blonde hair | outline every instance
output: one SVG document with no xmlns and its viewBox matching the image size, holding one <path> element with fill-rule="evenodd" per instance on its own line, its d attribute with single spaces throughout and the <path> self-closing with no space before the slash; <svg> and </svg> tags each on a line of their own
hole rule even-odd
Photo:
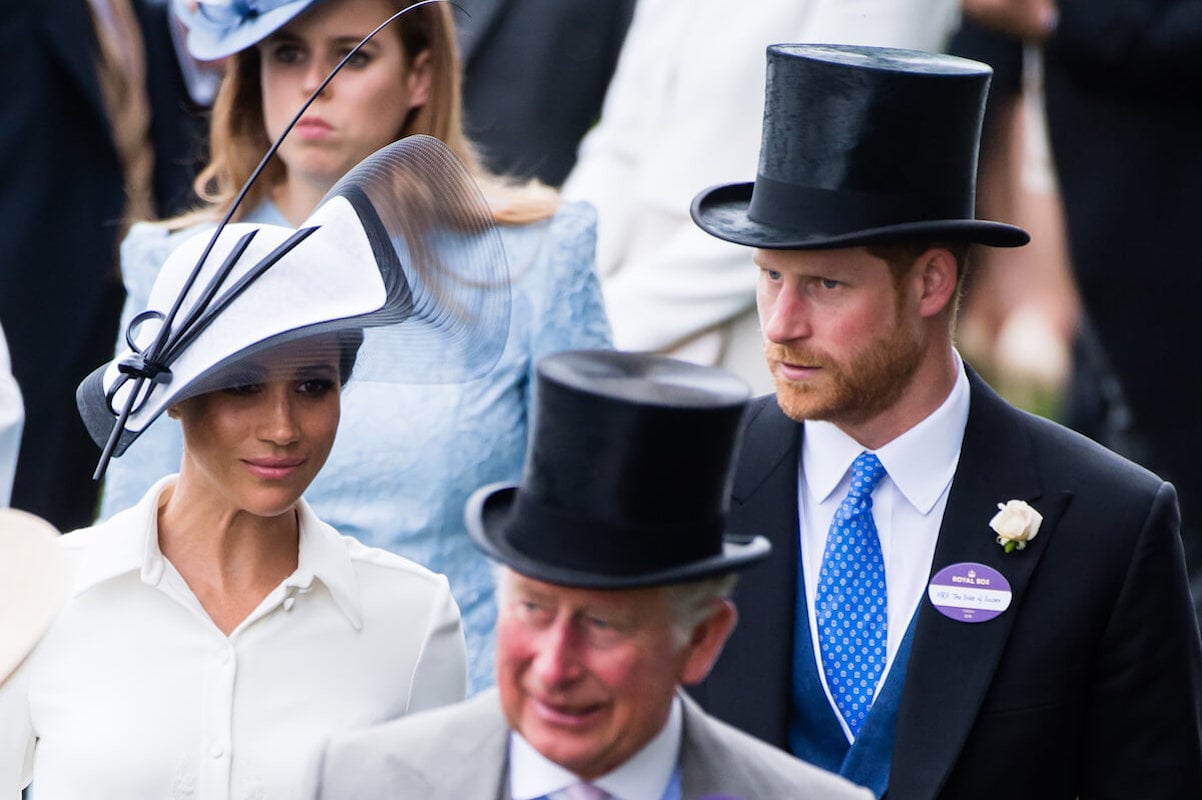
<svg viewBox="0 0 1202 800">
<path fill-rule="evenodd" d="M 414 9 L 377 35 L 399 35 L 405 56 L 405 68 L 410 69 L 419 54 L 428 52 L 431 81 L 429 101 L 412 111 L 395 138 L 424 133 L 442 140 L 476 178 L 492 207 L 496 223 L 521 225 L 550 217 L 559 205 L 558 192 L 535 181 L 521 183 L 491 174 L 482 165 L 474 147 L 462 129 L 461 71 L 451 4 L 437 3 Z M 211 112 L 209 136 L 210 159 L 194 181 L 194 191 L 207 205 L 167 222 L 172 228 L 222 217 L 271 145 L 263 119 L 259 48 L 251 46 L 230 57 Z M 240 205 L 233 219 L 238 220 L 262 202 L 284 180 L 286 166 L 277 158 L 271 159 Z M 412 5 L 415 0 L 392 0 L 395 11 Z"/>
</svg>

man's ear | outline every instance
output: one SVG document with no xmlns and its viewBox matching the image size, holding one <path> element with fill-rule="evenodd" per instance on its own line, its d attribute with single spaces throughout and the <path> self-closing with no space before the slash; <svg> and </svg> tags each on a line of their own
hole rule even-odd
<svg viewBox="0 0 1202 800">
<path fill-rule="evenodd" d="M 695 627 L 690 639 L 685 646 L 685 657 L 679 677 L 679 683 L 686 685 L 698 683 L 706 677 L 719 656 L 726 641 L 737 623 L 737 612 L 733 602 L 723 599 L 716 602 L 712 614 Z"/>
<path fill-rule="evenodd" d="M 918 282 L 919 310 L 922 317 L 932 317 L 941 313 L 953 304 L 957 286 L 958 268 L 956 258 L 948 249 L 941 247 L 931 247 L 918 257 L 915 272 L 915 278 Z"/>
</svg>

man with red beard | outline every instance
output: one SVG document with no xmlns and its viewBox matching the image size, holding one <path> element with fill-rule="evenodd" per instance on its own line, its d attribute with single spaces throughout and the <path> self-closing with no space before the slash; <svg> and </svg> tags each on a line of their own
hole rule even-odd
<svg viewBox="0 0 1202 800">
<path fill-rule="evenodd" d="M 475 544 L 498 566 L 497 687 L 459 704 L 336 738 L 327 747 L 316 772 L 319 798 L 450 800 L 808 800 L 870 800 L 871 793 L 708 717 L 679 688 L 703 679 L 737 620 L 728 598 L 737 572 L 769 556 L 767 541 L 725 525 L 734 452 L 750 390 L 740 379 L 721 370 L 651 355 L 579 350 L 546 357 L 539 363 L 535 423 L 521 483 L 482 486 L 468 502 L 465 517 Z"/>
<path fill-rule="evenodd" d="M 697 195 L 692 210 L 695 223 L 714 236 L 755 248 L 759 315 L 776 392 L 751 404 L 732 492 L 731 525 L 765 534 L 773 544 L 773 557 L 751 570 L 734 597 L 744 618 L 697 696 L 709 713 L 894 800 L 942 798 L 1174 798 L 1202 796 L 1202 652 L 1183 565 L 1176 495 L 1171 485 L 1079 435 L 1010 407 L 962 362 L 951 337 L 969 243 L 1020 247 L 1029 237 L 1017 227 L 973 218 L 977 149 L 990 68 L 973 61 L 920 52 L 848 46 L 779 45 L 768 48 L 767 98 L 759 170 L 754 182 L 714 187 Z"/>
</svg>

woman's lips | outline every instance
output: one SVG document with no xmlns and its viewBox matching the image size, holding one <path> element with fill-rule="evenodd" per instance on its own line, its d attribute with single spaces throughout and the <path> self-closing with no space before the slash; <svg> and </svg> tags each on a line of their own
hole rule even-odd
<svg viewBox="0 0 1202 800">
<path fill-rule="evenodd" d="M 296 124 L 295 129 L 296 133 L 305 138 L 320 138 L 328 135 L 333 132 L 333 127 L 323 119 L 315 117 L 304 117 Z"/>
<path fill-rule="evenodd" d="M 251 473 L 264 480 L 279 480 L 287 477 L 294 472 L 304 463 L 304 459 L 294 458 L 290 459 L 244 459 L 244 462 Z"/>
</svg>

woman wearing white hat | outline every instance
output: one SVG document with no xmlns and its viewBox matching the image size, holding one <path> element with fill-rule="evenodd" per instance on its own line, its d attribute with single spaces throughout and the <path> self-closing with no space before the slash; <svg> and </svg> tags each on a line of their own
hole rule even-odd
<svg viewBox="0 0 1202 800">
<path fill-rule="evenodd" d="M 471 383 L 385 389 L 360 386 L 345 397 L 343 429 L 325 470 L 305 495 L 319 514 L 342 532 L 413 559 L 447 575 L 464 616 L 472 691 L 492 683 L 492 632 L 495 616 L 490 568 L 471 545 L 461 516 L 464 503 L 476 485 L 519 478 L 528 435 L 535 361 L 552 351 L 608 347 L 609 330 L 593 265 L 595 230 L 593 209 L 581 203 L 561 204 L 556 194 L 545 187 L 515 186 L 483 172 L 462 130 L 458 67 L 451 5 L 438 3 L 414 8 L 376 36 L 319 95 L 245 199 L 236 219 L 297 225 L 342 173 L 366 154 L 403 135 L 425 133 L 444 141 L 482 185 L 499 228 L 512 274 L 513 312 L 502 358 L 491 375 Z M 259 157 L 333 65 L 378 24 L 413 0 L 250 0 L 181 3 L 175 9 L 189 29 L 188 47 L 200 59 L 227 58 L 226 75 L 213 109 L 210 161 L 197 183 L 211 205 L 199 214 L 177 222 L 211 224 L 230 204 Z M 104 518 L 135 501 L 158 477 L 178 469 L 181 437 L 174 425 L 154 429 L 152 455 L 114 464 L 107 477 L 101 511 Z M 165 226 L 136 225 L 123 248 L 123 273 L 129 295 L 125 323 L 138 311 L 163 257 L 180 237 Z"/>
<path fill-rule="evenodd" d="M 466 687 L 465 651 L 459 615 L 445 578 L 395 555 L 364 546 L 321 521 L 301 496 L 328 456 L 339 423 L 341 386 L 354 375 L 355 381 L 471 380 L 496 364 L 510 312 L 506 265 L 486 208 L 469 175 L 438 140 L 415 136 L 381 150 L 347 175 L 300 228 L 240 222 L 187 240 L 165 261 L 122 354 L 87 377 L 77 393 L 81 416 L 107 458 L 151 444 L 137 441 L 165 412 L 181 421 L 183 453 L 179 474 L 159 480 L 137 504 L 96 526 L 62 536 L 68 575 L 67 601 L 45 639 L 0 692 L 0 794 L 12 793 L 32 777 L 37 798 L 288 798 L 302 796 L 307 759 L 333 733 L 461 699 Z"/>
</svg>

